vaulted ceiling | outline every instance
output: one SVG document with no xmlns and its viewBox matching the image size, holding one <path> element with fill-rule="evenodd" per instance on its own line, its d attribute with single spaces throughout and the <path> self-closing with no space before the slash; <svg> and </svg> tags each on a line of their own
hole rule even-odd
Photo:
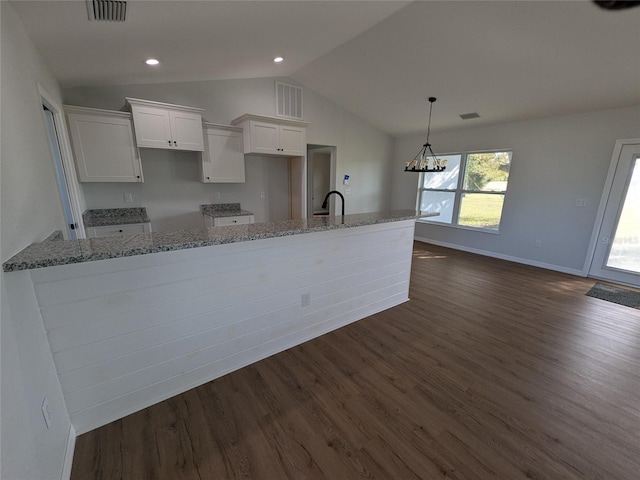
<svg viewBox="0 0 640 480">
<path fill-rule="evenodd" d="M 389 134 L 400 136 L 424 131 L 428 110 L 427 97 L 435 95 L 433 129 L 450 129 L 620 107 L 640 105 L 640 8 L 606 12 L 589 1 L 323 1 L 304 0 L 292 1 L 169 1 L 129 1 L 126 23 L 89 21 L 85 1 L 10 1 L 46 62 L 63 87 L 110 85 L 285 76 L 317 92 Z M 477 111 L 481 118 L 463 121 L 458 115 Z M 151 68 L 143 63 L 149 57 L 159 58 L 161 65 Z M 271 61 L 278 54 L 286 59 L 279 65 Z"/>
</svg>

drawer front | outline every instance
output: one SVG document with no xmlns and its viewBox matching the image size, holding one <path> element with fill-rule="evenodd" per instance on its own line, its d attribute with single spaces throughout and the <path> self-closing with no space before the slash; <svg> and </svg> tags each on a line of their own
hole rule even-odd
<svg viewBox="0 0 640 480">
<path fill-rule="evenodd" d="M 225 226 L 245 224 L 249 224 L 254 223 L 254 215 L 244 215 L 242 216 L 222 217 L 214 218 L 214 226 Z"/>
<path fill-rule="evenodd" d="M 113 236 L 132 234 L 141 233 L 145 233 L 150 231 L 146 224 L 129 224 L 125 225 L 118 225 L 98 227 L 87 227 L 87 237 L 91 238 L 95 238 Z"/>
</svg>

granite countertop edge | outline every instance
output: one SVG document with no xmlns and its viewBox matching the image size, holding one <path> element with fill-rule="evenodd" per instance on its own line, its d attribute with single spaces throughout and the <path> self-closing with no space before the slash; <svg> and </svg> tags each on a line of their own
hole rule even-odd
<svg viewBox="0 0 640 480">
<path fill-rule="evenodd" d="M 224 217 L 241 216 L 247 216 L 254 215 L 254 213 L 250 211 L 244 210 L 230 210 L 228 211 L 202 211 L 203 214 L 216 218 Z"/>
<path fill-rule="evenodd" d="M 254 213 L 250 211 L 244 210 L 240 208 L 240 204 L 236 203 L 234 204 L 218 204 L 200 205 L 200 210 L 202 214 L 210 216 L 214 218 L 237 216 L 247 216 L 254 215 Z"/>
<path fill-rule="evenodd" d="M 119 225 L 125 225 L 145 223 L 151 223 L 145 207 L 132 207 L 130 208 L 93 209 L 83 211 L 83 222 L 85 227 L 97 227 Z"/>
<path fill-rule="evenodd" d="M 435 213 L 422 213 L 412 210 L 397 210 L 392 211 L 345 215 L 344 219 L 340 216 L 334 216 L 280 222 L 260 223 L 167 232 L 144 233 L 110 237 L 75 240 L 51 240 L 30 245 L 3 264 L 4 272 L 18 271 L 140 255 L 273 238 L 332 230 L 408 220 L 439 215 Z"/>
</svg>

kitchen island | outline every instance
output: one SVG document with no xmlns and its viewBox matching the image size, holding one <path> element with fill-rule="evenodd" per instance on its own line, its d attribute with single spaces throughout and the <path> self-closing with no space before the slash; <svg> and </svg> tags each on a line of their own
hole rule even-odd
<svg viewBox="0 0 640 480">
<path fill-rule="evenodd" d="M 7 281 L 16 281 L 34 290 L 72 424 L 78 435 L 347 324 L 407 301 L 415 220 L 428 215 L 406 210 L 270 223 L 263 223 L 174 232 L 143 234 L 73 241 L 52 240 L 31 245 L 3 265 Z"/>
</svg>

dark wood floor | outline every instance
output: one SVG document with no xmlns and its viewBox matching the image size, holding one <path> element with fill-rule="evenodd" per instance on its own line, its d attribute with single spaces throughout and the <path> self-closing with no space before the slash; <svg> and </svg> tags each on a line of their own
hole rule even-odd
<svg viewBox="0 0 640 480">
<path fill-rule="evenodd" d="M 637 480 L 640 476 L 640 311 L 584 296 L 595 281 L 418 243 L 415 247 L 410 302 L 296 347 L 77 438 L 72 480 L 103 479 L 332 479 L 376 478 L 381 479 L 582 479 Z"/>
</svg>

